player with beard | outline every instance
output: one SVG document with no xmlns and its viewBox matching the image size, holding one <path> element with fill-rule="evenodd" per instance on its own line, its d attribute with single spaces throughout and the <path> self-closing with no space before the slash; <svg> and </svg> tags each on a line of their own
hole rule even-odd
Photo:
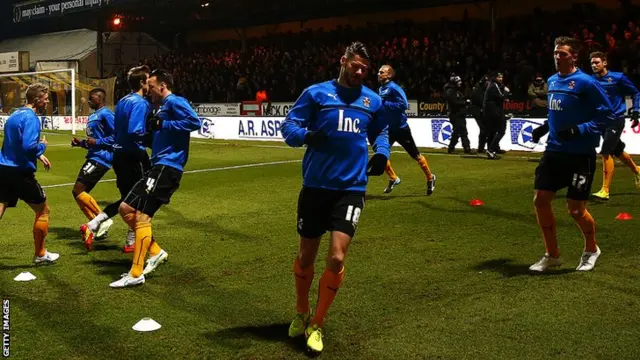
<svg viewBox="0 0 640 360">
<path fill-rule="evenodd" d="M 305 89 L 289 112 L 280 129 L 287 145 L 294 147 L 308 145 L 303 160 L 303 185 L 298 199 L 297 220 L 297 229 L 299 236 L 299 251 L 293 266 L 297 298 L 297 314 L 289 327 L 289 337 L 306 336 L 308 349 L 315 352 L 321 352 L 323 348 L 323 324 L 328 311 L 342 283 L 345 271 L 344 264 L 347 251 L 354 235 L 365 203 L 365 193 L 369 175 L 379 176 L 383 174 L 389 157 L 390 149 L 386 123 L 381 117 L 382 99 L 372 90 L 363 85 L 371 65 L 367 50 L 361 42 L 355 42 L 348 46 L 340 61 L 341 66 L 338 79 L 316 84 Z M 322 237 L 328 230 L 330 234 L 330 245 L 325 268 L 319 282 L 319 293 L 315 312 L 312 317 L 309 302 L 309 292 L 314 276 L 314 265 Z M 367 139 L 371 139 L 375 154 L 369 160 Z"/>
<path fill-rule="evenodd" d="M 603 161 L 603 184 L 601 190 L 593 194 L 593 196 L 602 200 L 608 200 L 615 166 L 613 156 L 618 157 L 633 173 L 636 187 L 640 190 L 640 169 L 635 163 L 629 154 L 624 151 L 626 144 L 620 139 L 625 126 L 625 117 L 627 110 L 625 96 L 632 96 L 632 101 L 631 118 L 632 124 L 632 128 L 638 126 L 639 122 L 640 98 L 640 93 L 630 80 L 621 72 L 612 72 L 607 69 L 607 59 L 606 54 L 599 52 L 595 52 L 590 55 L 592 69 L 594 73 L 593 76 L 605 90 L 610 100 L 617 118 L 614 124 L 605 131 L 603 135 L 603 143 L 600 151 Z"/>
</svg>

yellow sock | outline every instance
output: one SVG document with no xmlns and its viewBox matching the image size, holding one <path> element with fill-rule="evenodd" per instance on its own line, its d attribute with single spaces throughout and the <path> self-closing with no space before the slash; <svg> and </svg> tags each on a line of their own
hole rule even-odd
<svg viewBox="0 0 640 360">
<path fill-rule="evenodd" d="M 41 213 L 37 213 L 35 219 L 33 230 L 34 240 L 35 256 L 41 257 L 45 255 L 46 248 L 45 247 L 45 239 L 48 233 L 49 225 L 49 209 L 45 205 L 45 210 Z"/>
<path fill-rule="evenodd" d="M 151 244 L 152 238 L 152 231 L 150 223 L 137 223 L 135 230 L 136 240 L 132 267 L 130 271 L 132 277 L 140 277 L 143 272 L 144 263 L 146 256 L 146 254 Z"/>
<path fill-rule="evenodd" d="M 615 165 L 613 157 L 609 155 L 603 155 L 603 185 L 602 189 L 609 193 L 612 179 L 614 171 Z"/>
<path fill-rule="evenodd" d="M 417 161 L 420 167 L 423 171 L 428 181 L 432 180 L 432 174 L 427 162 L 426 158 L 422 155 L 419 155 L 415 160 Z"/>
<path fill-rule="evenodd" d="M 397 178 L 397 176 L 394 171 L 391 165 L 390 161 L 387 161 L 387 164 L 385 168 L 385 172 L 389 178 L 390 180 L 395 181 Z"/>
<path fill-rule="evenodd" d="M 150 244 L 149 250 L 149 254 L 150 256 L 154 256 L 158 255 L 161 251 L 162 250 L 153 237 L 152 236 L 151 246 Z"/>
<path fill-rule="evenodd" d="M 90 221 L 98 214 L 102 212 L 100 207 L 92 196 L 85 192 L 81 192 L 75 199 L 77 203 L 81 210 Z"/>
</svg>

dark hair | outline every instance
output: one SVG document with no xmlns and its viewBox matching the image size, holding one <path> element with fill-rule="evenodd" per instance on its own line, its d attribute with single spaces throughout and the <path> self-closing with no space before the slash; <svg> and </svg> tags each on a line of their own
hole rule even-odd
<svg viewBox="0 0 640 360">
<path fill-rule="evenodd" d="M 600 58 L 603 62 L 607 61 L 607 57 L 605 53 L 598 51 L 596 52 L 592 52 L 589 57 L 590 59 L 590 60 L 594 58 Z"/>
<path fill-rule="evenodd" d="M 561 36 L 556 38 L 554 42 L 555 46 L 569 46 L 571 50 L 570 49 L 571 54 L 576 54 L 580 53 L 581 48 L 581 44 L 580 41 L 574 38 L 565 36 Z"/>
<path fill-rule="evenodd" d="M 127 81 L 129 86 L 131 90 L 135 91 L 139 91 L 142 87 L 141 82 L 146 81 L 147 76 L 150 72 L 150 68 L 145 65 L 134 67 L 129 70 L 127 77 Z"/>
<path fill-rule="evenodd" d="M 346 48 L 345 53 L 344 55 L 348 58 L 346 59 L 351 59 L 356 55 L 360 56 L 362 58 L 368 60 L 366 61 L 370 61 L 370 57 L 367 50 L 365 46 L 362 42 L 358 41 L 355 41 L 350 45 Z"/>
<path fill-rule="evenodd" d="M 173 87 L 173 79 L 172 75 L 168 72 L 164 70 L 160 69 L 157 69 L 152 72 L 151 73 L 149 77 L 156 77 L 157 81 L 165 83 L 167 89 L 171 90 Z"/>
<path fill-rule="evenodd" d="M 102 101 L 106 100 L 106 92 L 104 89 L 100 88 L 95 88 L 90 91 L 89 96 L 91 96 L 94 94 L 99 94 L 100 98 Z"/>
</svg>

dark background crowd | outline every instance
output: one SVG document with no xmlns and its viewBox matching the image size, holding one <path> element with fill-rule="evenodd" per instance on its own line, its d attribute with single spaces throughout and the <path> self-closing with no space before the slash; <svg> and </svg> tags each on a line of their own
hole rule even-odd
<svg viewBox="0 0 640 360">
<path fill-rule="evenodd" d="M 584 45 L 580 63 L 583 70 L 589 73 L 588 54 L 593 51 L 603 51 L 609 55 L 609 67 L 613 70 L 625 72 L 634 83 L 640 82 L 640 19 L 637 8 L 630 6 L 612 10 L 603 10 L 587 4 L 575 5 L 571 10 L 554 13 L 536 11 L 528 15 L 497 20 L 495 44 L 491 41 L 490 22 L 464 17 L 462 21 L 439 20 L 434 22 L 418 23 L 407 21 L 379 24 L 371 24 L 358 28 L 346 26 L 330 31 L 305 31 L 301 33 L 276 34 L 260 38 L 247 39 L 244 53 L 240 41 L 227 41 L 183 47 L 145 62 L 154 68 L 159 67 L 172 71 L 175 79 L 175 91 L 195 102 L 236 102 L 255 99 L 258 91 L 265 89 L 270 102 L 292 102 L 308 85 L 336 77 L 339 70 L 339 59 L 348 43 L 358 39 L 367 45 L 375 67 L 367 85 L 377 90 L 375 74 L 379 65 L 390 64 L 397 70 L 397 81 L 405 90 L 409 99 L 432 99 L 441 97 L 445 85 L 453 72 L 463 79 L 465 95 L 470 96 L 473 86 L 484 75 L 502 71 L 513 98 L 534 100 L 537 96 L 529 90 L 536 77 L 545 79 L 555 72 L 552 58 L 554 37 L 567 34 L 581 39 Z M 126 94 L 126 68 L 118 76 L 117 97 Z"/>
</svg>

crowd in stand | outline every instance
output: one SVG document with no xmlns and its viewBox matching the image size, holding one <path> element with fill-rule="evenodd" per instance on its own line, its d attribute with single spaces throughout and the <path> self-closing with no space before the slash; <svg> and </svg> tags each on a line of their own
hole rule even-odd
<svg viewBox="0 0 640 360">
<path fill-rule="evenodd" d="M 568 11 L 553 13 L 536 12 L 526 16 L 498 20 L 495 39 L 496 49 L 492 48 L 490 25 L 488 21 L 466 18 L 461 21 L 442 20 L 437 22 L 417 23 L 407 21 L 382 24 L 369 24 L 363 28 L 341 27 L 332 31 L 306 31 L 301 33 L 277 34 L 261 38 L 247 40 L 246 51 L 242 52 L 240 42 L 229 41 L 180 49 L 146 61 L 152 68 L 161 67 L 173 72 L 176 91 L 194 102 L 236 102 L 255 99 L 257 90 L 266 90 L 270 101 L 294 101 L 304 88 L 313 83 L 330 79 L 337 76 L 339 65 L 338 61 L 346 45 L 354 40 L 361 40 L 367 45 L 375 67 L 390 63 L 397 71 L 397 80 L 405 90 L 409 99 L 439 98 L 452 72 L 461 76 L 464 82 L 466 95 L 470 95 L 472 87 L 483 75 L 501 71 L 515 99 L 535 98 L 536 92 L 531 92 L 530 86 L 536 78 L 546 78 L 554 73 L 553 54 L 553 39 L 560 35 L 570 35 L 582 39 L 584 44 L 581 60 L 581 68 L 589 73 L 588 54 L 593 51 L 605 51 L 609 56 L 610 69 L 625 72 L 636 84 L 640 79 L 640 24 L 636 21 L 635 12 L 628 9 L 614 11 L 591 8 L 585 5 Z M 119 75 L 118 97 L 126 94 L 125 70 Z M 375 76 L 371 76 L 369 85 L 376 90 Z"/>
</svg>

